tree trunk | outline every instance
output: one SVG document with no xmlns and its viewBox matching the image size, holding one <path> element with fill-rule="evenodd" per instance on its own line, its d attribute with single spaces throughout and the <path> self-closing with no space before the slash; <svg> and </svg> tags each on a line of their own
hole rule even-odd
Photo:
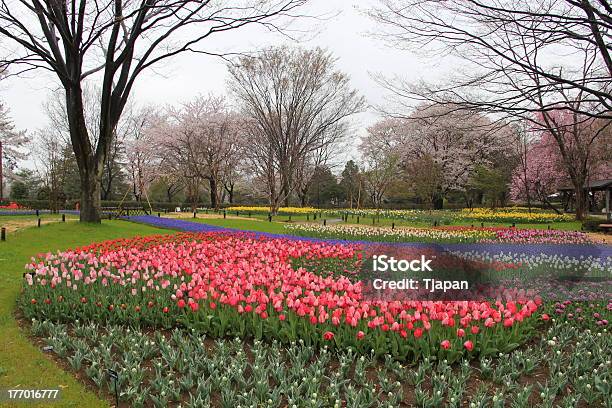
<svg viewBox="0 0 612 408">
<path fill-rule="evenodd" d="M 211 208 L 217 209 L 219 208 L 218 195 L 218 190 L 217 181 L 214 177 L 210 177 L 209 180 L 210 190 L 210 194 Z"/>
<path fill-rule="evenodd" d="M 82 92 L 79 86 L 66 87 L 66 108 L 72 146 L 76 159 L 79 170 L 79 174 L 81 187 L 80 222 L 89 222 L 100 223 L 101 185 L 103 166 L 106 157 L 107 149 L 101 149 L 102 154 L 98 157 L 94 154 L 89 137 L 84 115 L 84 108 L 82 96 Z M 101 139 L 105 136 L 101 133 L 99 137 Z M 103 143 L 100 139 L 99 143 Z"/>
<path fill-rule="evenodd" d="M 443 209 L 443 203 L 444 201 L 442 196 L 440 195 L 436 195 L 432 201 L 432 202 L 434 209 L 438 210 Z"/>
<path fill-rule="evenodd" d="M 101 203 L 101 182 L 100 178 L 89 172 L 85 177 L 81 174 L 81 191 L 80 214 L 80 222 L 91 222 L 100 223 L 101 221 L 100 211 Z"/>
<path fill-rule="evenodd" d="M 585 217 L 586 207 L 586 196 L 584 192 L 584 188 L 583 187 L 584 183 L 581 183 L 579 187 L 575 186 L 576 213 L 575 218 L 581 222 Z"/>
<path fill-rule="evenodd" d="M 233 184 L 230 189 L 228 191 L 228 198 L 229 204 L 233 204 L 234 202 L 234 189 Z"/>
<path fill-rule="evenodd" d="M 227 192 L 227 197 L 230 205 L 234 203 L 234 182 L 225 182 L 223 185 L 224 191 Z"/>
</svg>

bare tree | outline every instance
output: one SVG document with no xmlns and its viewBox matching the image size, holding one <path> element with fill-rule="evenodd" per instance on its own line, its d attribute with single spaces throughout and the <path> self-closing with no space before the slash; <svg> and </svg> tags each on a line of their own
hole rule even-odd
<svg viewBox="0 0 612 408">
<path fill-rule="evenodd" d="M 238 0 L 230 5 L 212 0 L 157 0 L 117 1 L 1 0 L 0 5 L 0 33 L 16 50 L 0 62 L 0 68 L 9 65 L 15 67 L 14 74 L 39 68 L 54 72 L 65 91 L 65 103 L 71 141 L 79 167 L 82 195 L 80 221 L 100 222 L 100 185 L 104 164 L 111 146 L 114 132 L 138 77 L 145 70 L 155 64 L 185 52 L 196 52 L 209 55 L 220 55 L 202 48 L 201 44 L 215 35 L 253 24 L 262 24 L 273 30 L 277 29 L 275 17 L 290 15 L 307 0 Z M 97 144 L 92 144 L 85 120 L 82 91 L 86 78 L 99 79 L 101 93 Z"/>
<path fill-rule="evenodd" d="M 333 157 L 337 156 L 337 149 L 335 145 L 327 145 L 319 149 L 317 149 L 304 157 L 303 162 L 296 166 L 295 183 L 295 188 L 296 194 L 299 200 L 300 206 L 306 206 L 308 195 L 312 185 L 312 181 L 317 169 L 327 166 Z"/>
<path fill-rule="evenodd" d="M 136 108 L 128 101 L 121 118 L 116 125 L 106 158 L 103 164 L 101 183 L 101 200 L 110 200 L 116 186 L 123 176 L 124 169 L 123 160 L 125 156 L 125 141 L 132 129 L 132 121 L 131 117 Z M 100 113 L 99 109 L 102 93 L 98 87 L 86 84 L 82 90 L 84 118 L 91 145 L 97 145 L 99 137 Z M 49 120 L 50 126 L 58 130 L 51 133 L 57 135 L 57 140 L 71 144 L 70 127 L 66 113 L 66 101 L 64 96 L 54 92 L 44 104 L 44 109 Z"/>
<path fill-rule="evenodd" d="M 298 167 L 309 164 L 309 157 L 314 151 L 333 150 L 332 146 L 337 145 L 346 134 L 348 127 L 346 119 L 364 107 L 364 100 L 349 85 L 349 79 L 347 75 L 334 69 L 335 59 L 327 52 L 321 49 L 308 50 L 297 48 L 280 47 L 263 50 L 257 58 L 248 57 L 240 58 L 237 63 L 228 66 L 231 76 L 229 86 L 235 96 L 242 104 L 242 112 L 256 128 L 252 131 L 254 146 L 250 150 L 255 154 L 252 158 L 267 181 L 271 211 L 275 213 L 281 201 L 288 206 L 290 197 L 296 186 L 296 174 Z"/>
<path fill-rule="evenodd" d="M 365 167 L 367 169 L 363 172 L 364 188 L 368 193 L 375 208 L 381 208 L 386 194 L 393 184 L 397 182 L 399 178 L 399 158 L 395 153 L 387 156 L 372 156 L 364 155 Z"/>
<path fill-rule="evenodd" d="M 408 96 L 422 100 L 446 102 L 464 102 L 492 112 L 511 112 L 517 116 L 547 110 L 554 110 L 580 92 L 583 103 L 579 106 L 569 106 L 565 108 L 592 117 L 612 119 L 610 44 L 612 37 L 612 21 L 609 16 L 610 7 L 607 1 L 571 0 L 550 1 L 538 0 L 515 1 L 507 0 L 495 0 L 484 2 L 477 0 L 380 0 L 380 6 L 369 11 L 369 15 L 381 24 L 379 32 L 374 35 L 392 46 L 416 50 L 436 56 L 453 55 L 464 61 L 465 65 L 448 81 L 438 86 L 423 84 L 416 86 L 397 80 L 378 79 L 400 96 Z M 533 103 L 542 96 L 541 104 Z"/>
<path fill-rule="evenodd" d="M 0 102 L 0 201 L 3 201 L 4 181 L 4 177 L 13 178 L 13 171 L 17 165 L 17 161 L 25 158 L 25 153 L 23 150 L 30 140 L 24 131 L 20 131 L 16 130 L 10 117 L 8 108 Z"/>
<path fill-rule="evenodd" d="M 423 83 L 411 84 L 399 79 L 377 79 L 394 94 L 401 107 L 418 100 L 448 106 L 458 110 L 476 110 L 497 115 L 501 121 L 528 121 L 532 127 L 552 134 L 558 146 L 564 165 L 574 187 L 577 203 L 576 218 L 582 219 L 584 212 L 584 184 L 588 178 L 587 170 L 591 147 L 612 120 L 612 73 L 609 63 L 611 29 L 608 1 L 597 2 L 568 0 L 551 2 L 540 0 L 521 1 L 495 0 L 483 3 L 476 0 L 381 0 L 381 6 L 369 12 L 385 30 L 378 35 L 394 46 L 445 53 L 459 58 L 467 64 L 446 82 L 434 85 Z M 583 128 L 583 124 L 600 126 L 589 133 L 594 137 L 582 139 L 577 131 L 569 132 L 567 120 L 558 123 L 559 112 L 567 119 L 566 111 L 574 119 L 574 129 Z M 582 146 L 573 145 L 577 158 L 568 146 L 568 139 L 581 140 Z"/>
<path fill-rule="evenodd" d="M 66 157 L 66 151 L 68 146 L 64 143 L 58 142 L 61 138 L 58 134 L 58 129 L 51 127 L 37 131 L 35 149 L 37 170 L 48 193 L 49 207 L 52 212 L 57 212 L 60 208 L 60 203 L 65 200 L 64 191 L 64 186 L 69 175 L 68 173 L 70 157 Z"/>
<path fill-rule="evenodd" d="M 159 170 L 159 166 L 162 159 L 156 145 L 155 135 L 152 129 L 157 121 L 157 112 L 151 106 L 133 110 L 125 121 L 126 123 L 126 128 L 122 134 L 125 134 L 125 140 L 126 166 L 132 186 L 132 192 L 135 199 L 140 202 L 153 181 L 157 179 L 161 174 Z"/>
<path fill-rule="evenodd" d="M 529 153 L 533 140 L 532 133 L 529 129 L 527 124 L 525 122 L 519 123 L 515 126 L 515 140 L 513 144 L 515 151 L 515 155 L 518 159 L 518 165 L 515 171 L 517 180 L 518 180 L 516 184 L 520 185 L 521 195 L 526 201 L 529 212 L 531 212 L 532 204 L 532 189 L 530 177 L 528 177 L 529 173 Z"/>
</svg>

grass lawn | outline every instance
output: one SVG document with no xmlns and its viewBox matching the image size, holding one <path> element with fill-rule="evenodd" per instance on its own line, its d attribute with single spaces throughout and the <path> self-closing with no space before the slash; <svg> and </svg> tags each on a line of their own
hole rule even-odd
<svg viewBox="0 0 612 408">
<path fill-rule="evenodd" d="M 71 407 L 108 407 L 107 403 L 97 398 L 95 394 L 86 390 L 71 374 L 63 371 L 27 339 L 25 334 L 18 326 L 14 318 L 15 302 L 21 288 L 24 266 L 32 256 L 42 252 L 79 246 L 93 242 L 123 237 L 130 237 L 138 235 L 152 235 L 168 232 L 157 228 L 123 221 L 104 221 L 102 225 L 91 225 L 75 223 L 55 223 L 36 228 L 27 228 L 7 235 L 7 242 L 0 242 L 0 388 L 5 388 L 50 389 L 61 388 L 61 401 L 52 406 Z M 10 218 L 25 218 L 25 215 L 16 217 L 0 217 L 0 225 Z M 48 402 L 39 406 L 49 406 Z"/>
<path fill-rule="evenodd" d="M 243 219 L 229 218 L 225 219 L 221 218 L 204 218 L 206 219 L 199 218 L 193 219 L 185 219 L 185 221 L 192 221 L 212 225 L 230 228 L 253 231 L 262 232 L 285 234 L 289 232 L 283 227 L 288 223 L 275 221 L 269 222 L 267 220 L 257 219 Z"/>
</svg>

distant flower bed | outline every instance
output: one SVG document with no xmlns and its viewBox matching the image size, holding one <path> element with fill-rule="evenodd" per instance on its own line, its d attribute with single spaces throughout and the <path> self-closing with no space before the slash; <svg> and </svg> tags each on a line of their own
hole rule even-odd
<svg viewBox="0 0 612 408">
<path fill-rule="evenodd" d="M 0 210 L 24 210 L 27 208 L 19 204 L 15 202 L 11 202 L 7 205 L 0 205 Z"/>
<path fill-rule="evenodd" d="M 307 224 L 292 224 L 284 226 L 286 230 L 295 235 L 302 236 L 309 236 L 321 238 L 342 239 L 370 241 L 393 242 L 477 242 L 487 239 L 495 239 L 496 233 L 490 230 L 468 229 L 449 229 L 417 228 L 400 228 L 394 229 L 387 227 L 382 227 L 360 226 L 337 224 L 333 225 Z"/>
<path fill-rule="evenodd" d="M 481 208 L 477 208 L 473 209 L 464 209 L 459 212 L 458 217 L 466 219 L 471 219 L 479 221 L 494 222 L 510 222 L 533 223 L 542 223 L 557 222 L 572 221 L 574 217 L 568 214 L 558 214 L 551 212 L 544 212 L 540 211 L 536 212 L 529 212 L 524 210 L 508 209 L 500 209 L 496 210 Z"/>
<path fill-rule="evenodd" d="M 238 212 L 244 214 L 270 214 L 270 207 L 264 206 L 232 206 L 224 209 L 229 212 Z M 280 207 L 277 212 L 277 214 L 282 215 L 301 215 L 318 213 L 324 211 L 311 207 Z"/>
<path fill-rule="evenodd" d="M 522 229 L 499 227 L 467 227 L 457 226 L 430 228 L 400 228 L 361 226 L 338 224 L 329 225 L 311 224 L 293 224 L 284 226 L 286 230 L 295 235 L 321 238 L 393 242 L 432 242 L 483 243 L 496 242 L 534 244 L 593 244 L 597 243 L 586 234 L 581 232 L 537 229 Z"/>
</svg>

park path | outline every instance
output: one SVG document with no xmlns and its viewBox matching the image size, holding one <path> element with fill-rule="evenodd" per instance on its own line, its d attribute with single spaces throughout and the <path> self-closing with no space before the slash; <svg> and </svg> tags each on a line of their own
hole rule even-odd
<svg viewBox="0 0 612 408">
<path fill-rule="evenodd" d="M 460 243 L 456 244 L 446 243 L 441 244 L 421 243 L 384 243 L 392 245 L 400 245 L 414 247 L 435 246 L 446 251 L 475 252 L 480 253 L 518 255 L 535 256 L 542 255 L 564 257 L 577 259 L 590 257 L 600 259 L 604 261 L 608 258 L 612 259 L 612 245 L 558 244 L 527 244 L 505 243 Z M 155 217 L 157 216 L 138 216 L 124 217 L 132 221 L 164 228 L 188 232 L 247 232 L 257 237 L 277 238 L 318 242 L 350 244 L 367 244 L 380 245 L 382 242 L 375 242 L 307 237 L 284 234 L 269 233 L 216 226 L 199 222 L 188 221 L 183 219 Z"/>
</svg>

